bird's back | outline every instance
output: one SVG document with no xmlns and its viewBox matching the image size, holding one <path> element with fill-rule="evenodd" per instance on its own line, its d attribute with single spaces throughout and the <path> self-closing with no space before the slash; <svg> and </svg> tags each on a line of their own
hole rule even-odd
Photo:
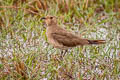
<svg viewBox="0 0 120 80">
<path fill-rule="evenodd" d="M 78 36 L 74 34 L 73 34 L 70 32 L 58 26 L 55 28 L 51 28 L 50 26 L 47 30 L 47 37 L 49 38 L 49 42 L 53 42 L 52 43 L 52 44 L 56 44 L 57 42 L 57 46 L 59 43 L 60 47 L 62 45 L 65 47 L 74 47 L 80 45 L 82 45 L 88 42 L 84 39 L 82 39 Z M 53 43 L 54 40 L 55 43 Z M 51 40 L 52 40 L 53 41 L 51 41 Z"/>
</svg>

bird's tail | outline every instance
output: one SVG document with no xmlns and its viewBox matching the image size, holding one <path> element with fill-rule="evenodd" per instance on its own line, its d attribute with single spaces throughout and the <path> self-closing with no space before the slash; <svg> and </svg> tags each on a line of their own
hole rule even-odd
<svg viewBox="0 0 120 80">
<path fill-rule="evenodd" d="M 106 43 L 105 40 L 88 40 L 89 44 L 102 44 Z"/>
</svg>

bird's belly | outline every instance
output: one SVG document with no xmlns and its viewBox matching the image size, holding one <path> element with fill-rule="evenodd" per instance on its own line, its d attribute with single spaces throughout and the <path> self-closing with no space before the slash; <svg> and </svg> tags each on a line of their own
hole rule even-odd
<svg viewBox="0 0 120 80">
<path fill-rule="evenodd" d="M 64 50 L 68 49 L 68 47 L 64 46 L 51 37 L 50 36 L 46 36 L 48 37 L 48 43 L 49 43 L 55 48 L 63 49 Z"/>
<path fill-rule="evenodd" d="M 48 37 L 48 43 L 49 43 L 55 47 L 55 48 L 59 48 L 63 46 L 64 45 L 59 44 L 57 41 L 50 37 Z"/>
<path fill-rule="evenodd" d="M 48 29 L 47 27 L 46 34 L 48 40 L 48 44 L 49 43 L 56 48 L 62 49 L 66 50 L 64 49 L 68 49 L 68 47 L 67 47 L 55 40 L 51 34 L 52 34 L 52 31 L 48 31 Z"/>
</svg>

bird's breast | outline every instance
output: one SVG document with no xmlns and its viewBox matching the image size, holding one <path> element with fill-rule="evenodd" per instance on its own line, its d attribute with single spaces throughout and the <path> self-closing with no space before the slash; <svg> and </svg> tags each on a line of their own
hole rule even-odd
<svg viewBox="0 0 120 80">
<path fill-rule="evenodd" d="M 52 36 L 53 31 L 48 28 L 47 27 L 46 34 L 48 40 L 48 44 L 49 43 L 55 47 L 56 48 L 62 48 L 64 46 L 58 42 L 56 42 L 58 41 L 54 39 L 53 34 Z"/>
</svg>

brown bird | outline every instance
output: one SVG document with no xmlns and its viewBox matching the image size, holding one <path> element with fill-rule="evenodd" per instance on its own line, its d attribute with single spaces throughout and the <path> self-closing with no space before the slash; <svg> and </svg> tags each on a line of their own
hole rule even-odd
<svg viewBox="0 0 120 80">
<path fill-rule="evenodd" d="M 72 33 L 62 28 L 57 24 L 57 20 L 56 17 L 52 16 L 47 16 L 40 19 L 44 20 L 47 25 L 46 36 L 47 34 L 48 42 L 54 46 L 56 48 L 62 49 L 63 50 L 67 50 L 69 48 L 78 46 L 82 45 L 81 46 L 85 45 L 94 44 L 104 44 L 105 42 L 105 40 L 92 40 L 84 39 L 79 36 Z"/>
</svg>

